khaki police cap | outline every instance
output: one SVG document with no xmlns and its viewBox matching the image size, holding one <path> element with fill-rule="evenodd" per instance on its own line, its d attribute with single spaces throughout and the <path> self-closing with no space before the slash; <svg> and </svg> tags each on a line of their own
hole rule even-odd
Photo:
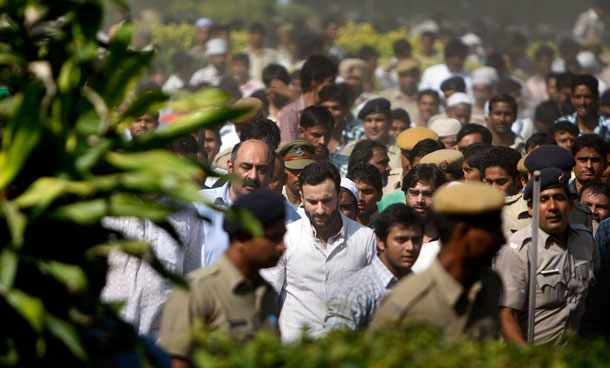
<svg viewBox="0 0 610 368">
<path fill-rule="evenodd" d="M 396 72 L 400 74 L 401 73 L 413 70 L 414 69 L 418 69 L 419 71 L 419 66 L 417 61 L 415 59 L 409 58 L 401 61 L 397 64 L 396 68 Z"/>
<path fill-rule="evenodd" d="M 452 182 L 444 185 L 438 188 L 433 197 L 433 209 L 437 214 L 452 215 L 478 215 L 491 212 L 500 211 L 505 202 L 505 194 L 492 186 L 481 182 Z"/>
<path fill-rule="evenodd" d="M 425 164 L 434 164 L 438 166 L 441 170 L 446 171 L 455 171 L 462 170 L 462 166 L 464 161 L 464 156 L 460 151 L 456 150 L 445 149 L 441 149 L 428 154 L 421 159 L 420 163 Z"/>
<path fill-rule="evenodd" d="M 526 167 L 524 162 L 528 155 L 528 154 L 524 155 L 523 155 L 521 159 L 518 161 L 517 168 L 519 172 L 523 174 L 527 174 L 528 173 L 528 169 Z"/>
<path fill-rule="evenodd" d="M 315 153 L 315 147 L 310 142 L 303 140 L 297 140 L 283 144 L 277 148 L 276 152 L 283 157 L 286 169 L 300 170 L 304 168 L 315 161 L 313 158 Z"/>
<path fill-rule="evenodd" d="M 439 138 L 438 135 L 430 129 L 423 127 L 416 127 L 407 129 L 400 134 L 397 139 L 397 144 L 399 148 L 404 150 L 411 151 L 416 144 L 421 141 L 425 139 L 432 139 L 438 142 Z"/>
<path fill-rule="evenodd" d="M 257 118 L 259 114 L 262 110 L 263 105 L 261 99 L 249 97 L 237 100 L 231 107 L 235 109 L 242 109 L 249 110 L 240 116 L 231 120 L 234 123 L 242 123 L 247 121 L 253 118 Z"/>
</svg>

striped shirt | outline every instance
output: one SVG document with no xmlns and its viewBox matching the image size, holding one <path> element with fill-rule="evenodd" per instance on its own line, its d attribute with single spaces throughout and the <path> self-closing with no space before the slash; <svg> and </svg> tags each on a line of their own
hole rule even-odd
<svg viewBox="0 0 610 368">
<path fill-rule="evenodd" d="M 399 281 L 397 277 L 393 275 L 377 256 L 375 257 L 371 264 L 360 270 L 350 277 L 344 287 L 339 288 L 331 299 L 327 304 L 327 312 L 325 320 L 325 329 L 328 330 L 340 328 L 348 328 L 354 330 L 358 328 L 366 328 L 371 321 L 374 313 L 394 285 Z"/>
<path fill-rule="evenodd" d="M 279 124 L 281 136 L 281 143 L 287 143 L 298 139 L 298 128 L 300 124 L 300 113 L 307 107 L 304 95 L 301 94 L 296 101 L 289 104 L 282 109 L 279 114 Z"/>
<path fill-rule="evenodd" d="M 599 135 L 606 141 L 610 141 L 610 120 L 605 116 L 598 111 L 598 126 L 592 132 Z M 563 116 L 556 120 L 555 123 L 562 121 L 568 121 L 574 125 L 578 126 L 578 117 L 577 112 L 570 115 Z M 579 134 L 584 134 L 581 130 Z"/>
</svg>

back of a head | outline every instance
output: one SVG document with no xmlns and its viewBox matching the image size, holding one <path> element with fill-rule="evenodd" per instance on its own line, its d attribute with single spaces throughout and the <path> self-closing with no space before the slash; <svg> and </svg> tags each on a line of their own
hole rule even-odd
<svg viewBox="0 0 610 368">
<path fill-rule="evenodd" d="M 428 154 L 445 148 L 443 143 L 428 138 L 420 141 L 415 145 L 410 153 L 408 158 L 411 163 L 413 163 L 416 157 L 423 157 Z"/>
<path fill-rule="evenodd" d="M 499 167 L 503 169 L 513 178 L 517 178 L 520 174 L 517 168 L 517 165 L 522 156 L 518 151 L 509 147 L 499 146 L 492 146 L 487 152 L 481 161 L 480 165 L 480 169 L 483 175 L 487 167 Z"/>
<path fill-rule="evenodd" d="M 273 80 L 279 80 L 283 82 L 287 85 L 291 84 L 290 83 L 290 77 L 285 67 L 279 64 L 269 64 L 263 69 L 262 74 L 262 78 L 265 86 L 269 87 Z"/>
<path fill-rule="evenodd" d="M 323 126 L 330 131 L 333 127 L 334 123 L 334 119 L 332 115 L 329 110 L 325 107 L 317 105 L 306 107 L 301 113 L 300 118 L 300 126 L 304 129 L 320 125 Z"/>
<path fill-rule="evenodd" d="M 323 87 L 319 94 L 319 103 L 330 101 L 335 101 L 339 103 L 342 107 L 346 108 L 350 105 L 349 98 L 347 91 L 343 88 L 337 85 L 330 85 Z"/>
<path fill-rule="evenodd" d="M 413 208 L 409 207 L 402 203 L 395 203 L 390 205 L 381 212 L 375 224 L 375 234 L 381 239 L 385 241 L 393 226 L 400 226 L 405 228 L 414 227 L 419 228 L 423 234 L 425 228 L 425 224 L 423 219 Z"/>
<path fill-rule="evenodd" d="M 333 165 L 327 161 L 317 161 L 306 166 L 301 173 L 299 177 L 299 182 L 301 189 L 306 185 L 310 185 L 315 186 L 320 184 L 329 179 L 335 184 L 335 187 L 337 194 L 340 190 L 340 184 L 341 178 L 338 169 Z"/>
<path fill-rule="evenodd" d="M 601 155 L 601 156 L 605 163 L 607 159 L 608 147 L 608 143 L 600 136 L 596 134 L 584 134 L 577 137 L 574 141 L 572 148 L 572 153 L 575 157 L 578 152 L 584 148 L 589 148 L 594 150 Z"/>
<path fill-rule="evenodd" d="M 531 148 L 546 145 L 556 145 L 557 143 L 554 138 L 550 134 L 546 133 L 535 133 L 528 138 L 525 144 L 525 149 L 527 153 Z"/>
<path fill-rule="evenodd" d="M 268 144 L 273 150 L 277 149 L 280 142 L 280 131 L 278 126 L 271 120 L 262 118 L 264 119 L 257 119 L 244 124 L 241 129 L 240 140 L 243 142 L 250 139 L 255 139 L 260 140 Z"/>
<path fill-rule="evenodd" d="M 468 123 L 463 126 L 460 130 L 457 135 L 457 140 L 458 142 L 465 136 L 472 134 L 478 134 L 482 137 L 483 143 L 491 144 L 492 140 L 492 136 L 490 131 L 484 126 L 478 124 Z"/>
<path fill-rule="evenodd" d="M 448 181 L 444 173 L 435 164 L 420 164 L 413 167 L 405 176 L 402 183 L 401 190 L 405 193 L 407 193 L 408 189 L 416 186 L 418 182 L 426 183 L 430 183 L 436 188 Z"/>
<path fill-rule="evenodd" d="M 358 164 L 352 168 L 348 173 L 347 177 L 354 182 L 359 181 L 372 186 L 375 187 L 378 192 L 381 192 L 383 188 L 383 179 L 378 169 L 374 166 L 370 164 Z"/>
<path fill-rule="evenodd" d="M 322 55 L 311 55 L 306 61 L 300 71 L 300 78 L 302 90 L 305 92 L 310 91 L 312 86 L 312 82 L 322 83 L 329 78 L 334 78 L 338 72 L 338 66 L 333 60 L 326 56 Z"/>
<path fill-rule="evenodd" d="M 381 149 L 387 152 L 387 148 L 382 144 L 378 142 L 366 139 L 362 140 L 355 145 L 350 155 L 348 166 L 348 172 L 354 167 L 359 164 L 368 163 L 372 157 L 374 152 L 372 151 L 376 148 Z"/>
<path fill-rule="evenodd" d="M 284 200 L 282 195 L 266 189 L 261 190 L 256 190 L 238 197 L 231 207 L 232 210 L 246 210 L 258 220 L 264 226 L 280 219 L 284 219 L 285 215 L 285 211 Z M 243 225 L 243 221 L 238 216 L 225 216 L 223 220 L 223 230 L 228 233 L 230 238 L 240 234 L 245 235 L 251 238 L 253 234 L 249 234 L 247 227 Z"/>
</svg>

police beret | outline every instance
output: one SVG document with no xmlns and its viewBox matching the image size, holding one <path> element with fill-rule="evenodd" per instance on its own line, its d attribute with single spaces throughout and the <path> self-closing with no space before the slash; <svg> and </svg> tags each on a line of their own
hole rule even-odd
<svg viewBox="0 0 610 368">
<path fill-rule="evenodd" d="M 423 127 L 415 127 L 407 129 L 400 134 L 397 139 L 397 144 L 399 148 L 404 150 L 411 151 L 417 143 L 425 139 L 432 139 L 438 142 L 439 138 L 438 136 L 433 130 Z"/>
<path fill-rule="evenodd" d="M 231 207 L 233 209 L 243 209 L 247 210 L 264 225 L 268 224 L 271 222 L 285 217 L 285 212 L 284 197 L 280 194 L 266 189 L 253 191 L 238 197 Z M 230 234 L 245 230 L 240 220 L 230 216 L 225 216 L 223 223 L 223 229 Z"/>
<path fill-rule="evenodd" d="M 553 167 L 548 167 L 541 170 L 540 184 L 540 188 L 541 192 L 547 189 L 567 187 L 569 178 L 565 176 L 563 170 Z M 531 199 L 533 196 L 533 192 L 534 176 L 528 181 L 523 193 L 523 198 L 527 200 Z"/>
<path fill-rule="evenodd" d="M 433 152 L 426 155 L 421 159 L 420 163 L 425 164 L 434 164 L 438 166 L 441 170 L 446 171 L 455 171 L 462 170 L 462 166 L 464 161 L 464 157 L 462 153 L 457 150 L 446 149 L 442 149 Z"/>
<path fill-rule="evenodd" d="M 296 140 L 279 146 L 276 151 L 284 160 L 285 167 L 289 169 L 299 170 L 303 169 L 308 165 L 314 162 L 315 147 L 310 142 L 303 140 Z"/>
<path fill-rule="evenodd" d="M 554 145 L 543 145 L 530 152 L 524 162 L 525 167 L 530 171 L 541 170 L 545 168 L 552 167 L 558 168 L 564 171 L 571 170 L 575 164 L 574 156 L 567 150 L 561 147 Z"/>
<path fill-rule="evenodd" d="M 415 69 L 419 69 L 419 67 L 418 63 L 415 59 L 409 58 L 401 61 L 397 64 L 396 68 L 396 72 L 400 74 L 401 73 L 409 71 Z"/>
<path fill-rule="evenodd" d="M 374 98 L 376 99 L 369 100 L 361 109 L 358 114 L 358 118 L 362 120 L 368 115 L 371 114 L 381 113 L 391 117 L 391 105 L 390 101 L 384 98 Z"/>
<path fill-rule="evenodd" d="M 433 197 L 433 209 L 437 214 L 452 215 L 478 215 L 491 212 L 500 211 L 505 202 L 505 194 L 499 190 L 490 185 L 479 182 L 455 182 L 442 185 L 437 189 Z"/>
</svg>

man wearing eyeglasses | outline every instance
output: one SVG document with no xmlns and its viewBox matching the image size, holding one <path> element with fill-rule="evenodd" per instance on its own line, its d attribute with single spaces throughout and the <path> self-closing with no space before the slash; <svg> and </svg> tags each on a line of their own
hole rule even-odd
<svg viewBox="0 0 610 368">
<path fill-rule="evenodd" d="M 411 269 L 416 273 L 425 270 L 432 262 L 440 250 L 440 245 L 438 237 L 438 232 L 433 220 L 432 205 L 432 198 L 435 191 L 438 187 L 447 181 L 446 177 L 443 173 L 436 165 L 430 164 L 419 164 L 412 168 L 403 179 L 402 190 L 405 194 L 405 201 L 406 205 L 414 209 L 424 219 L 425 229 L 423 237 L 423 242 L 419 257 Z"/>
</svg>

